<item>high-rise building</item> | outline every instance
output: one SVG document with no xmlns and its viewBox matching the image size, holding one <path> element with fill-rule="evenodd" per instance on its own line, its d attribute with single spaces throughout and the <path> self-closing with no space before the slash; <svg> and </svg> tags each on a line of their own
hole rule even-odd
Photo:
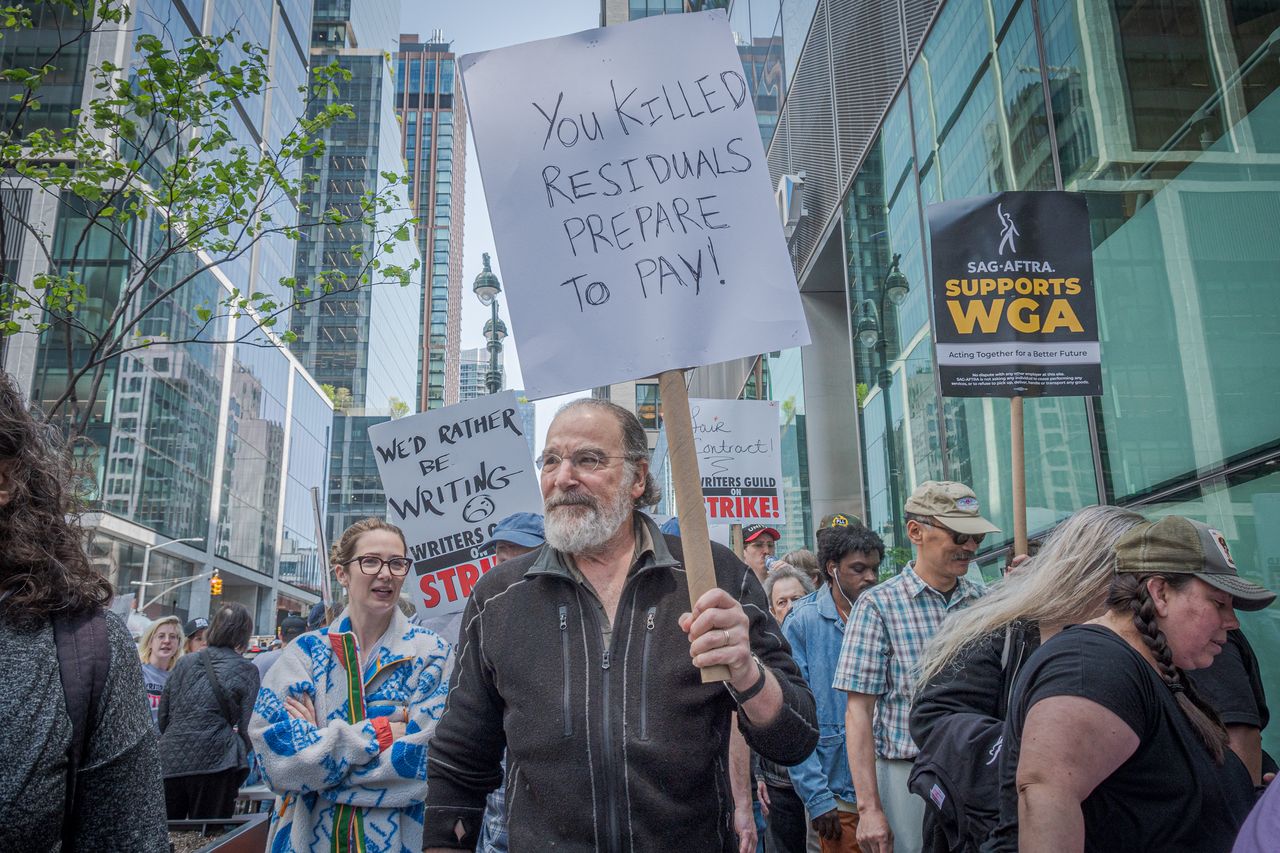
<svg viewBox="0 0 1280 853">
<path fill-rule="evenodd" d="M 771 32 L 756 33 L 752 30 L 748 4 L 743 0 L 733 3 L 728 0 L 601 0 L 601 26 L 610 26 L 653 16 L 720 9 L 730 10 L 730 22 L 746 78 L 750 86 L 762 137 L 767 145 L 776 123 L 784 89 L 782 62 L 782 37 Z M 656 379 L 618 383 L 593 389 L 592 396 L 609 400 L 636 413 L 646 430 L 651 450 L 659 450 L 654 464 L 664 466 L 665 445 L 660 444 L 661 402 Z M 696 383 L 690 387 L 691 396 L 738 397 L 752 369 L 752 359 L 739 359 L 718 367 L 718 383 Z M 732 394 L 726 393 L 723 388 L 736 384 Z M 778 2 L 774 0 L 774 18 L 778 13 Z M 802 528 L 797 535 L 804 538 L 806 532 Z M 668 504 L 663 509 L 670 512 L 674 507 Z M 733 380 L 724 380 L 723 376 L 733 376 Z"/>
<path fill-rule="evenodd" d="M 404 153 L 409 179 L 409 197 L 416 219 L 416 234 L 423 262 L 422 325 L 418 363 L 420 380 L 418 410 L 425 411 L 467 399 L 460 396 L 458 355 L 461 345 L 461 291 L 465 188 L 466 118 L 460 87 L 456 82 L 455 55 L 439 30 L 423 43 L 417 35 L 400 35 L 396 63 L 395 106 L 402 120 Z"/>
<path fill-rule="evenodd" d="M 356 209 L 365 193 L 392 191 L 400 201 L 392 213 L 378 213 L 378 229 L 315 227 L 306 230 L 297 247 L 297 280 L 304 287 L 321 270 L 338 269 L 357 282 L 365 260 L 375 255 L 376 243 L 413 217 L 403 186 L 391 186 L 383 174 L 404 175 L 400 126 L 395 107 L 392 53 L 398 45 L 399 0 L 362 0 L 359 4 L 316 0 L 310 47 L 313 64 L 337 62 L 351 77 L 307 106 L 312 114 L 332 103 L 351 104 L 355 117 L 336 124 L 324 134 L 325 148 L 306 162 L 305 169 L 320 178 L 302 200 L 304 209 Z M 385 497 L 366 430 L 418 398 L 417 348 L 421 332 L 422 283 L 416 275 L 408 286 L 386 281 L 339 291 L 295 311 L 292 324 L 299 358 L 331 393 L 337 407 L 329 469 L 328 535 L 331 541 L 356 520 L 385 512 Z M 400 242 L 386 261 L 406 268 L 419 258 L 416 244 Z M 362 247 L 359 256 L 350 251 L 353 243 Z"/>
<path fill-rule="evenodd" d="M 460 402 L 475 399 L 488 393 L 486 380 L 490 365 L 490 356 L 486 347 L 463 349 L 460 354 L 459 371 L 459 386 Z M 505 384 L 505 373 L 502 354 L 500 355 L 498 365 L 500 380 L 499 389 Z"/>
<path fill-rule="evenodd" d="M 1103 396 L 1027 399 L 1024 426 L 1028 526 L 1033 538 L 1089 503 L 1129 506 L 1153 518 L 1174 512 L 1204 521 L 1223 533 L 1243 577 L 1275 587 L 1280 580 L 1280 377 L 1272 365 L 1280 334 L 1279 243 L 1274 237 L 1280 190 L 1271 176 L 1280 164 L 1280 69 L 1273 50 L 1280 6 L 1189 0 L 1169 5 L 1086 0 L 1082 3 L 1011 3 L 1000 0 L 815 0 L 773 3 L 734 1 L 731 23 L 744 7 L 766 11 L 758 37 L 781 36 L 787 88 L 767 156 L 773 180 L 804 172 L 804 216 L 789 243 L 813 344 L 761 358 L 771 381 L 756 387 L 804 414 L 803 467 L 810 519 L 839 509 L 859 514 L 886 539 L 894 566 L 910 555 L 901 524 L 903 497 L 926 479 L 956 479 L 973 486 L 984 513 L 1004 531 L 985 540 L 977 562 L 988 577 L 997 578 L 1010 549 L 1013 509 L 1009 400 L 941 396 L 931 326 L 927 207 L 934 203 L 1008 190 L 1068 190 L 1086 194 L 1102 355 Z M 1273 609 L 1239 616 L 1258 654 L 1264 682 L 1280 680 L 1280 634 Z M 900 305 L 878 310 L 895 255 L 910 291 Z M 866 302 L 876 309 L 883 343 L 868 348 L 856 332 Z M 693 377 L 721 396 L 746 393 L 712 369 Z M 1267 731 L 1265 748 L 1280 749 L 1280 735 Z"/>
<path fill-rule="evenodd" d="M 601 0 L 601 26 L 609 26 L 654 16 L 720 9 L 732 10 L 731 24 L 747 81 L 752 90 L 758 121 L 766 147 L 776 122 L 785 85 L 782 75 L 782 55 L 783 41 L 780 34 L 761 35 L 752 31 L 753 18 L 748 0 L 608 0 Z M 762 20 L 768 16 L 770 28 L 785 6 L 803 6 L 805 3 L 781 3 L 777 0 L 756 4 L 765 7 L 756 11 Z"/>
<path fill-rule="evenodd" d="M 160 287 L 197 273 L 145 317 L 138 332 L 155 343 L 107 362 L 86 435 L 93 445 L 85 453 L 98 489 L 85 522 L 92 559 L 121 594 L 138 593 L 151 603 L 148 615 L 206 616 L 210 607 L 210 583 L 201 579 L 216 570 L 223 582 L 222 600 L 248 605 L 263 633 L 273 630 L 279 610 L 301 611 L 315 601 L 328 561 L 318 550 L 310 487 L 324 487 L 333 408 L 312 376 L 278 339 L 261 332 L 250 318 L 218 318 L 206 326 L 199 311 L 239 292 L 273 292 L 293 268 L 293 247 L 285 237 L 271 237 L 238 258 L 196 273 L 204 263 L 179 254 L 155 271 L 148 284 Z M 261 141 L 276 147 L 305 109 L 298 88 L 307 78 L 310 3 L 244 3 L 230 0 L 139 0 L 128 28 L 110 26 L 71 40 L 80 25 L 54 4 L 34 4 L 34 29 L 8 31 L 0 44 L 0 67 L 20 67 L 56 50 L 54 84 L 42 88 L 38 127 L 72 128 L 99 93 L 91 71 L 105 58 L 131 66 L 136 38 L 144 33 L 159 37 L 173 51 L 197 34 L 238 32 L 238 43 L 252 40 L 268 50 L 269 91 L 244 101 L 226 116 L 233 137 L 253 149 Z M 4 347 L 4 368 L 33 399 L 48 406 L 67 390 L 70 372 L 90 358 L 88 339 L 56 324 L 45 332 L 16 335 Z M 117 306 L 132 250 L 144 256 L 165 237 L 158 212 L 111 239 L 98 232 L 76 269 L 92 269 L 95 296 L 76 315 L 88 327 L 104 325 Z M 54 268 L 71 262 L 67 254 L 86 225 L 85 214 L 10 175 L 0 196 L 4 217 L 19 216 L 37 232 L 53 234 Z M 8 274 L 21 283 L 49 270 L 49 262 L 20 228 L 5 227 Z M 0 83 L 0 127 L 12 120 L 14 84 Z M 297 223 L 297 209 L 283 197 L 271 211 L 276 223 Z"/>
<path fill-rule="evenodd" d="M 592 389 L 592 396 L 609 400 L 636 413 L 645 428 L 650 449 L 658 447 L 661 424 L 661 406 L 656 379 L 647 381 L 629 381 Z M 712 0 L 706 3 L 695 0 L 601 0 L 601 26 L 611 26 L 656 15 L 674 14 L 728 6 L 728 0 Z"/>
<path fill-rule="evenodd" d="M 536 453 L 536 405 L 525 397 L 523 390 L 516 390 L 517 402 L 522 425 L 522 430 L 526 438 L 531 454 Z"/>
<path fill-rule="evenodd" d="M 731 0 L 601 0 L 601 26 L 607 26 L 656 15 L 701 11 L 716 8 L 728 8 Z"/>
</svg>

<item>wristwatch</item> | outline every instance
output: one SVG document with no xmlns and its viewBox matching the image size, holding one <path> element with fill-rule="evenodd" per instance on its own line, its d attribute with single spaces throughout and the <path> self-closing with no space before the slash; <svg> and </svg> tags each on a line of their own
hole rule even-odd
<svg viewBox="0 0 1280 853">
<path fill-rule="evenodd" d="M 726 681 L 726 687 L 737 704 L 741 706 L 761 692 L 767 683 L 766 670 L 759 657 L 752 653 L 752 658 L 757 668 L 759 675 L 758 679 L 752 686 L 741 692 L 735 690 L 731 684 Z"/>
</svg>

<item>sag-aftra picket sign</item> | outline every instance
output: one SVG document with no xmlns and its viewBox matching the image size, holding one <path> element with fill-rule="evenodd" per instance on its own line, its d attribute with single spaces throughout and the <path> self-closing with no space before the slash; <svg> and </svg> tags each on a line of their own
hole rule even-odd
<svg viewBox="0 0 1280 853">
<path fill-rule="evenodd" d="M 929 206 L 934 306 L 934 337 L 943 395 L 950 397 L 1093 396 L 1102 395 L 1099 339 L 1087 205 L 1082 193 L 1046 192 L 1010 192 L 955 200 Z"/>
</svg>

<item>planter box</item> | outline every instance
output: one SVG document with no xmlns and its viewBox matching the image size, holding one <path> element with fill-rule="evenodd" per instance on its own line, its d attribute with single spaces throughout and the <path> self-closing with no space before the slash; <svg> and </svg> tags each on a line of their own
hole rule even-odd
<svg viewBox="0 0 1280 853">
<path fill-rule="evenodd" d="M 169 832 L 198 832 L 209 836 L 222 829 L 221 834 L 211 838 L 208 843 L 198 849 L 196 853 L 259 853 L 265 850 L 268 837 L 270 813 L 239 815 L 224 819 L 168 821 Z"/>
</svg>

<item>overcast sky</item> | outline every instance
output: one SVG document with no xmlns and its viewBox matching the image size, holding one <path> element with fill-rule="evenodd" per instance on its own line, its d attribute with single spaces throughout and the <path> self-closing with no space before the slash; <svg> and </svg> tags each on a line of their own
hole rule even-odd
<svg viewBox="0 0 1280 853">
<path fill-rule="evenodd" d="M 438 28 L 457 54 L 487 50 L 533 40 L 559 36 L 599 26 L 600 0 L 553 0 L 549 2 L 530 2 L 526 0 L 469 0 L 455 3 L 444 0 L 401 0 L 401 32 L 418 34 L 424 41 Z M 482 268 L 482 256 L 486 251 L 493 255 L 494 271 L 505 285 L 495 248 L 471 132 L 467 133 L 466 190 L 464 222 L 462 348 L 484 347 L 483 326 L 490 313 L 471 293 L 471 284 Z M 522 388 L 515 335 L 505 341 L 504 356 L 508 387 Z M 562 398 L 539 403 L 537 445 L 540 449 L 549 418 Z M 500 314 L 511 329 L 505 298 L 500 298 Z"/>
</svg>

